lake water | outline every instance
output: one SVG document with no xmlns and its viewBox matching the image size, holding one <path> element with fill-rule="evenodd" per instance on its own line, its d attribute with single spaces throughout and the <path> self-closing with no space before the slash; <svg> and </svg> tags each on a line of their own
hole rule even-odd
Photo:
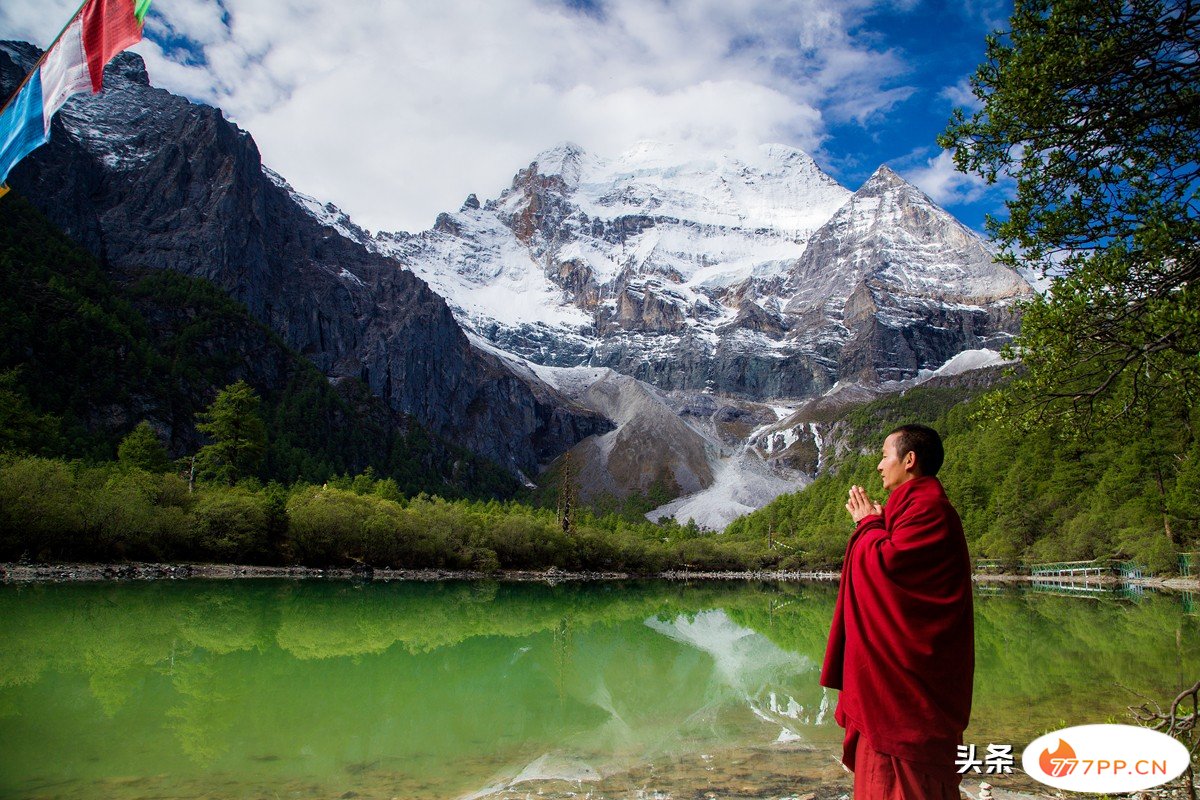
<svg viewBox="0 0 1200 800">
<path fill-rule="evenodd" d="M 836 696 L 816 684 L 836 591 L 834 584 L 678 584 L 654 582 L 574 584 L 297 582 L 266 580 L 0 586 L 0 797 L 13 798 L 339 798 L 585 797 L 781 797 L 849 785 L 836 760 L 842 733 L 831 718 Z M 1130 690 L 1164 701 L 1200 676 L 1200 619 L 1181 595 L 1081 598 L 1022 590 L 979 590 L 976 597 L 977 665 L 974 713 L 968 743 L 1013 743 L 1015 754 L 1040 733 L 1066 725 L 1128 720 L 1126 705 L 1141 702 Z"/>
</svg>

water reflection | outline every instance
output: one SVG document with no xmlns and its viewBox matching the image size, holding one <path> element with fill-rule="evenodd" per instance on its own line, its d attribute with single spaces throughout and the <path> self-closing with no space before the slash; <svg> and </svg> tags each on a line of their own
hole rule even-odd
<svg viewBox="0 0 1200 800">
<path fill-rule="evenodd" d="M 686 587 L 658 582 L 548 586 L 480 583 L 376 584 L 265 582 L 0 587 L 0 794 L 13 797 L 100 794 L 148 793 L 177 797 L 218 780 L 225 794 L 357 792 L 361 796 L 449 797 L 501 791 L 547 779 L 603 786 L 624 774 L 631 781 L 660 777 L 666 763 L 715 781 L 714 753 L 757 753 L 758 772 L 730 768 L 730 779 L 768 781 L 779 770 L 795 769 L 806 750 L 827 767 L 841 737 L 830 712 L 836 697 L 816 685 L 836 589 L 834 585 L 709 585 Z M 1186 613 L 1177 595 L 1087 599 L 981 588 L 977 595 L 977 682 L 970 742 L 1024 742 L 1053 727 L 1119 718 L 1132 698 L 1120 685 L 1163 698 L 1192 682 L 1200 654 L 1200 618 Z"/>
</svg>

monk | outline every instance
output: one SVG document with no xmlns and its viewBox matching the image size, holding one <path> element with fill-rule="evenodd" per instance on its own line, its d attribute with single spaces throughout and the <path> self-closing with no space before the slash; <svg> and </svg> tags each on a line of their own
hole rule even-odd
<svg viewBox="0 0 1200 800">
<path fill-rule="evenodd" d="M 908 424 L 890 432 L 877 468 L 888 496 L 885 507 L 873 502 L 861 486 L 851 486 L 846 507 L 857 526 L 847 546 L 836 604 L 820 684 L 841 691 L 834 718 L 846 730 L 842 761 L 855 775 L 854 800 L 959 800 L 960 775 L 954 762 L 970 715 L 974 666 L 974 646 L 971 568 L 961 522 L 936 476 L 945 455 L 940 438 L 932 428 Z"/>
</svg>

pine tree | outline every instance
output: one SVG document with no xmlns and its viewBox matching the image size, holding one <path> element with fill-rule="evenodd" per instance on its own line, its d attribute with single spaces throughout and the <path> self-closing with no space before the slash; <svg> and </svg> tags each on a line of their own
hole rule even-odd
<svg viewBox="0 0 1200 800">
<path fill-rule="evenodd" d="M 261 399 L 250 385 L 240 380 L 224 388 L 207 409 L 197 414 L 197 429 L 212 439 L 212 443 L 201 448 L 196 457 L 196 469 L 201 476 L 231 485 L 243 478 L 255 475 L 264 458 L 267 442 L 266 427 L 259 413 Z"/>
<path fill-rule="evenodd" d="M 123 467 L 140 469 L 154 473 L 163 473 L 171 470 L 171 463 L 168 452 L 148 421 L 142 420 L 121 442 L 118 447 L 118 460 Z"/>
</svg>

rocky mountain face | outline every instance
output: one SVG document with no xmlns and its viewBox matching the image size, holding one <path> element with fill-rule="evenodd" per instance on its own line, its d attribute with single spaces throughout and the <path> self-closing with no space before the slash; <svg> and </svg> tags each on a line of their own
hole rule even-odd
<svg viewBox="0 0 1200 800">
<path fill-rule="evenodd" d="M 458 212 L 441 214 L 432 230 L 417 235 L 380 233 L 370 246 L 405 261 L 447 300 L 460 322 L 505 350 L 544 365 L 606 367 L 669 390 L 702 390 L 752 399 L 812 397 L 844 379 L 874 382 L 903 379 L 937 367 L 961 350 L 996 347 L 1017 328 L 1011 304 L 1032 290 L 1017 274 L 995 263 L 983 240 L 885 166 L 854 194 L 839 185 L 801 151 L 780 145 L 767 145 L 747 154 L 709 153 L 661 143 L 645 143 L 610 161 L 567 143 L 539 155 L 497 198 L 482 203 L 472 194 Z"/>
<path fill-rule="evenodd" d="M 0 435 L 3 445 L 59 458 L 110 459 L 121 441 L 139 422 L 149 423 L 174 458 L 188 457 L 208 442 L 196 428 L 197 418 L 222 388 L 236 381 L 246 381 L 259 395 L 269 438 L 258 473 L 263 480 L 323 482 L 335 474 L 356 475 L 371 467 L 377 476 L 391 478 L 403 492 L 478 497 L 510 496 L 518 487 L 516 475 L 426 432 L 407 415 L 391 410 L 359 381 L 330 382 L 316 367 L 212 283 L 168 270 L 132 270 L 101 266 L 14 190 L 0 202 L 0 402 L 6 422 Z"/>
<path fill-rule="evenodd" d="M 169 269 L 210 280 L 237 300 L 334 381 L 359 379 L 396 411 L 409 414 L 429 430 L 525 475 L 587 436 L 612 428 L 608 420 L 567 400 L 545 384 L 514 374 L 502 360 L 473 348 L 442 299 L 400 261 L 363 245 L 365 235 L 344 218 L 328 218 L 303 204 L 279 177 L 265 171 L 252 137 L 225 120 L 220 111 L 151 87 L 141 57 L 125 52 L 107 68 L 103 95 L 73 98 L 54 119 L 51 140 L 14 169 L 9 182 L 72 238 L 106 263 L 126 269 Z M 10 92 L 33 65 L 40 52 L 25 43 L 1 43 L 0 48 L 0 91 Z"/>
<path fill-rule="evenodd" d="M 824 419 L 829 409 L 871 401 L 880 394 L 998 364 L 997 348 L 1018 329 L 1014 303 L 1033 291 L 1018 274 L 996 263 L 984 241 L 885 165 L 854 193 L 840 186 L 801 151 L 774 144 L 741 154 L 699 152 L 676 145 L 645 143 L 609 161 L 567 143 L 541 154 L 495 198 L 481 203 L 475 194 L 421 235 L 382 233 L 363 243 L 403 260 L 445 297 L 461 324 L 576 400 L 615 421 L 616 430 L 579 444 L 569 452 L 583 495 L 644 493 L 648 485 L 666 487 L 676 499 L 649 513 L 720 529 L 736 517 L 806 484 L 837 454 L 838 438 Z"/>
<path fill-rule="evenodd" d="M 664 488 L 678 499 L 652 512 L 715 527 L 809 481 L 831 454 L 824 407 L 862 401 L 930 379 L 997 363 L 996 348 L 1017 329 L 1014 303 L 1032 292 L 1025 280 L 995 262 L 982 239 L 885 166 L 853 193 L 822 172 L 808 154 L 779 144 L 731 154 L 649 142 L 609 160 L 567 143 L 541 153 L 491 200 L 472 195 L 427 231 L 370 234 L 334 206 L 300 194 L 262 163 L 252 139 L 213 110 L 151 87 L 139 57 L 123 53 L 109 67 L 104 95 L 72 99 L 55 120 L 51 141 L 16 168 L 10 182 L 67 233 L 107 264 L 135 270 L 173 270 L 208 279 L 241 303 L 335 382 L 361 381 L 375 395 L 436 433 L 527 477 L 568 449 L 584 496 L 626 496 Z M 38 55 L 30 45 L 0 43 L 0 90 L 13 87 Z"/>
</svg>

